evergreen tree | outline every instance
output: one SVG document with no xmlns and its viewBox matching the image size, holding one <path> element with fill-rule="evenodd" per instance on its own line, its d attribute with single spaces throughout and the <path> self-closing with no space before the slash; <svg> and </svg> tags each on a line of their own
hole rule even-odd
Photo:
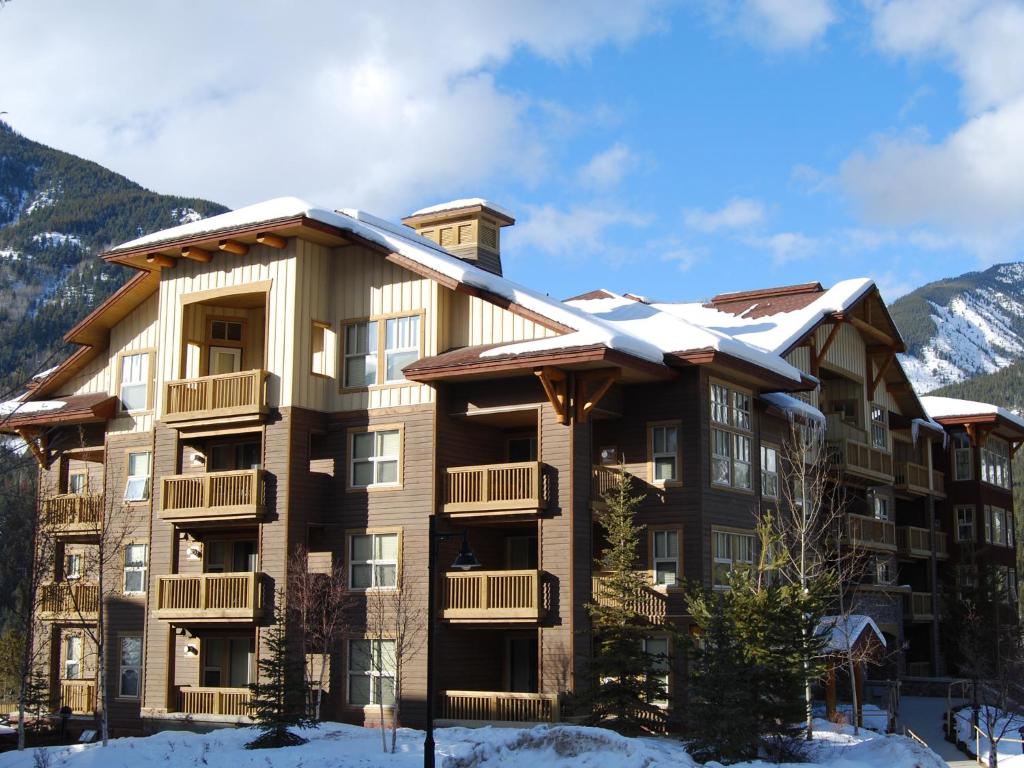
<svg viewBox="0 0 1024 768">
<path fill-rule="evenodd" d="M 267 631 L 265 637 L 266 654 L 259 661 L 259 681 L 249 685 L 251 693 L 250 714 L 261 734 L 246 746 L 251 749 L 290 746 L 305 743 L 307 740 L 288 730 L 293 727 L 316 727 L 316 720 L 309 715 L 307 705 L 309 688 L 306 681 L 302 662 L 295 658 L 288 646 L 286 634 L 286 615 L 283 605 L 283 593 L 279 590 L 275 597 L 274 623 Z"/>
<path fill-rule="evenodd" d="M 634 522 L 636 509 L 644 497 L 633 494 L 629 475 L 620 470 L 617 483 L 604 497 L 606 507 L 598 519 L 608 543 L 597 563 L 598 570 L 603 572 L 595 602 L 587 606 L 591 618 L 595 644 L 592 666 L 592 685 L 587 698 L 593 723 L 606 723 L 625 733 L 634 733 L 658 727 L 664 716 L 663 709 L 653 702 L 668 698 L 662 678 L 668 659 L 645 651 L 644 640 L 654 635 L 672 631 L 668 624 L 654 625 L 638 609 L 648 584 L 645 572 L 637 570 L 640 529 Z"/>
<path fill-rule="evenodd" d="M 29 731 L 36 734 L 49 730 L 51 726 L 49 715 L 51 711 L 51 697 L 49 680 L 43 669 L 37 668 L 30 674 L 25 691 L 26 726 Z"/>
<path fill-rule="evenodd" d="M 685 728 L 690 754 L 699 761 L 715 760 L 726 764 L 756 759 L 760 742 L 757 714 L 751 705 L 751 681 L 753 670 L 741 647 L 724 598 L 718 596 L 700 604 L 698 609 L 708 612 L 702 616 L 704 628 L 700 645 L 695 651 L 690 665 L 689 699 L 686 711 Z"/>
</svg>

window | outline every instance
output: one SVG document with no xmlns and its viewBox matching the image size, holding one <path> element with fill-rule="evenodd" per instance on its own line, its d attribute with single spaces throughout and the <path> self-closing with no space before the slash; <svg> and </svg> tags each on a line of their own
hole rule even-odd
<svg viewBox="0 0 1024 768">
<path fill-rule="evenodd" d="M 344 363 L 344 387 L 349 388 L 366 387 L 377 383 L 378 355 L 378 325 L 376 321 L 347 324 L 345 334 Z"/>
<path fill-rule="evenodd" d="M 985 541 L 1000 546 L 1013 546 L 1012 513 L 1002 508 L 985 506 Z"/>
<path fill-rule="evenodd" d="M 398 486 L 400 479 L 401 429 L 388 429 L 378 431 L 356 432 L 352 434 L 351 455 L 351 488 L 365 488 L 377 486 Z"/>
<path fill-rule="evenodd" d="M 872 446 L 879 449 L 884 450 L 888 450 L 888 414 L 885 408 L 876 404 L 871 404 L 871 430 Z"/>
<path fill-rule="evenodd" d="M 350 540 L 350 558 L 349 585 L 355 589 L 388 588 L 397 588 L 399 537 L 398 533 L 368 533 L 351 535 Z"/>
<path fill-rule="evenodd" d="M 394 704 L 395 654 L 395 640 L 350 640 L 348 647 L 348 704 L 358 706 L 379 705 L 390 706 Z"/>
<path fill-rule="evenodd" d="M 65 556 L 64 577 L 67 580 L 76 580 L 81 578 L 82 558 L 82 554 L 69 554 Z"/>
<path fill-rule="evenodd" d="M 648 427 L 648 444 L 651 466 L 651 481 L 660 484 L 677 482 L 679 478 L 678 434 L 679 430 L 677 425 L 653 425 Z"/>
<path fill-rule="evenodd" d="M 413 362 L 419 357 L 420 325 L 420 319 L 418 315 L 398 318 L 388 319 L 385 324 L 385 349 L 384 353 L 385 371 L 385 382 L 395 382 L 404 381 L 403 368 Z"/>
<path fill-rule="evenodd" d="M 1012 604 L 1016 604 L 1018 601 L 1018 589 L 1017 572 L 1015 568 L 1012 567 L 1008 568 L 1007 582 L 1008 596 L 1009 600 Z"/>
<path fill-rule="evenodd" d="M 651 532 L 652 554 L 652 567 L 654 575 L 654 583 L 659 585 L 674 586 L 678 583 L 679 565 L 679 534 L 677 530 L 655 530 Z"/>
<path fill-rule="evenodd" d="M 711 402 L 712 484 L 742 489 L 751 489 L 751 395 L 718 384 L 711 384 Z"/>
<path fill-rule="evenodd" d="M 402 317 L 354 322 L 345 325 L 344 374 L 343 387 L 354 388 L 371 386 L 380 383 L 397 383 L 405 381 L 402 369 L 420 357 L 420 315 L 410 315 Z M 383 334 L 379 333 L 381 321 L 384 325 Z"/>
<path fill-rule="evenodd" d="M 142 637 L 134 635 L 120 637 L 120 671 L 119 696 L 135 698 L 139 697 L 140 691 L 141 666 L 142 660 Z"/>
<path fill-rule="evenodd" d="M 891 558 L 878 556 L 875 562 L 875 584 L 884 586 L 894 584 L 895 578 L 893 564 Z"/>
<path fill-rule="evenodd" d="M 952 436 L 954 475 L 954 480 L 959 481 L 970 480 L 972 476 L 972 457 L 970 440 L 966 432 L 954 432 Z"/>
<path fill-rule="evenodd" d="M 78 635 L 66 635 L 65 640 L 64 671 L 64 679 L 71 680 L 81 679 L 82 675 L 82 638 Z"/>
<path fill-rule="evenodd" d="M 259 468 L 261 463 L 261 447 L 259 442 L 245 442 L 241 443 L 224 443 L 213 445 L 210 449 L 207 467 L 208 472 L 215 472 L 254 469 Z"/>
<path fill-rule="evenodd" d="M 975 529 L 974 516 L 975 508 L 972 506 L 958 506 L 956 509 L 956 540 L 959 542 L 967 542 L 974 541 L 975 537 Z"/>
<path fill-rule="evenodd" d="M 885 521 L 889 520 L 889 498 L 876 492 L 872 496 L 872 511 L 875 519 Z"/>
<path fill-rule="evenodd" d="M 512 437 L 507 440 L 507 458 L 510 463 L 537 461 L 537 439 L 533 436 L 524 436 L 522 437 Z"/>
<path fill-rule="evenodd" d="M 150 452 L 146 451 L 128 452 L 127 466 L 128 472 L 124 497 L 125 502 L 137 502 L 144 501 L 149 498 L 150 484 Z"/>
<path fill-rule="evenodd" d="M 1010 488 L 1010 465 L 1009 446 L 1007 442 L 999 438 L 989 437 L 981 448 L 981 479 L 985 482 L 1004 488 Z"/>
<path fill-rule="evenodd" d="M 761 445 L 761 492 L 763 496 L 777 498 L 779 494 L 778 455 L 777 449 L 766 445 Z"/>
<path fill-rule="evenodd" d="M 68 475 L 67 492 L 71 494 L 83 494 L 87 492 L 87 475 L 83 472 L 75 472 Z"/>
<path fill-rule="evenodd" d="M 149 405 L 149 361 L 151 355 L 147 352 L 122 355 L 120 363 L 120 378 L 119 393 L 122 409 L 126 411 L 138 411 L 147 409 Z"/>
<path fill-rule="evenodd" d="M 130 544 L 125 547 L 124 556 L 124 594 L 144 594 L 146 589 L 148 544 Z"/>
<path fill-rule="evenodd" d="M 311 373 L 327 377 L 334 377 L 335 343 L 335 335 L 333 329 L 327 324 L 315 321 L 312 323 L 311 338 Z"/>
<path fill-rule="evenodd" d="M 212 320 L 210 327 L 210 339 L 218 341 L 228 341 L 241 343 L 243 334 L 243 325 L 241 321 L 218 320 Z"/>
<path fill-rule="evenodd" d="M 666 698 L 660 699 L 654 699 L 649 702 L 663 708 L 668 708 L 668 700 L 670 680 L 669 641 L 666 635 L 656 635 L 642 640 L 643 652 L 653 657 L 653 665 L 657 678 L 661 683 Z"/>
<path fill-rule="evenodd" d="M 739 533 L 717 530 L 713 530 L 713 585 L 715 589 L 726 589 L 730 588 L 729 575 L 734 568 L 752 566 L 754 560 L 755 535 L 751 533 Z"/>
</svg>

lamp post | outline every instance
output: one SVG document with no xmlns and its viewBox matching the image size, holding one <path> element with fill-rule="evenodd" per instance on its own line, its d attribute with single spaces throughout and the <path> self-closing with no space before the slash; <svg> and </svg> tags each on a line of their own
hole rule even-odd
<svg viewBox="0 0 1024 768">
<path fill-rule="evenodd" d="M 467 533 L 458 534 L 450 533 L 436 533 L 435 528 L 435 518 L 433 514 L 429 518 L 428 537 L 428 546 L 427 655 L 427 690 L 426 713 L 426 732 L 424 744 L 424 768 L 435 768 L 435 745 L 433 733 L 433 712 L 435 693 L 433 664 L 434 648 L 436 542 L 461 537 L 462 543 L 459 553 L 450 567 L 460 570 L 467 571 L 481 565 L 469 546 Z"/>
</svg>

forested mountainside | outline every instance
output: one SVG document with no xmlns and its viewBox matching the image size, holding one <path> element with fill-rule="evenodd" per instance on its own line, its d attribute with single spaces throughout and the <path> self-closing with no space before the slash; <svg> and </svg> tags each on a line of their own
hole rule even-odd
<svg viewBox="0 0 1024 768">
<path fill-rule="evenodd" d="M 60 339 L 66 331 L 131 276 L 127 268 L 103 264 L 98 255 L 110 246 L 152 231 L 224 212 L 228 208 L 206 200 L 157 194 L 99 165 L 30 140 L 0 121 L 0 396 L 16 392 L 32 374 L 56 364 L 68 350 Z"/>
<path fill-rule="evenodd" d="M 1024 263 L 1009 263 L 994 266 L 982 272 L 973 272 L 927 284 L 894 302 L 890 308 L 894 319 L 908 345 L 907 353 L 900 358 L 919 392 L 928 392 L 944 385 L 957 383 L 979 374 L 993 373 L 1024 358 Z"/>
</svg>

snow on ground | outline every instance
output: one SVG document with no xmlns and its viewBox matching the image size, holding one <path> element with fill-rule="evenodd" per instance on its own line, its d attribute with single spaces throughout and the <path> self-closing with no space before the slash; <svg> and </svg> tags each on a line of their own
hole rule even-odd
<svg viewBox="0 0 1024 768">
<path fill-rule="evenodd" d="M 67 245 L 82 247 L 81 239 L 77 236 L 56 232 L 46 232 L 33 235 L 31 239 L 34 242 L 45 247 L 53 247 Z"/>
<path fill-rule="evenodd" d="M 222 729 L 209 734 L 166 732 L 151 737 L 115 739 L 105 748 L 98 744 L 48 748 L 51 768 L 132 768 L 143 765 L 183 768 L 187 766 L 207 766 L 211 768 L 295 768 L 315 766 L 326 768 L 411 768 L 422 765 L 422 732 L 408 729 L 400 730 L 397 755 L 382 754 L 379 730 L 327 722 L 318 729 L 302 731 L 310 741 L 305 745 L 274 750 L 245 750 L 243 745 L 254 737 L 254 729 Z M 539 726 L 532 728 L 448 728 L 435 730 L 439 767 L 444 768 L 507 768 L 542 765 L 546 768 L 691 768 L 696 766 L 679 741 L 667 738 L 627 738 L 603 729 L 572 726 Z M 851 728 L 816 720 L 816 738 L 811 748 L 814 762 L 803 764 L 808 768 L 945 768 L 945 764 L 931 751 L 904 737 L 879 735 L 865 730 L 855 737 Z M 34 750 L 0 754 L 0 768 L 34 768 Z M 766 763 L 749 763 L 744 765 L 768 768 Z"/>
<path fill-rule="evenodd" d="M 1024 768 L 1024 747 L 1021 743 L 1022 737 L 1020 729 L 1024 728 L 1024 715 L 1015 715 L 997 719 L 993 732 L 997 737 L 1002 734 L 997 746 L 998 764 L 1001 768 Z M 992 744 L 985 735 L 978 736 L 974 729 L 971 716 L 971 709 L 967 707 L 958 711 L 956 717 L 958 739 L 964 742 L 972 752 L 980 751 L 982 759 L 987 765 Z M 985 718 L 986 707 L 983 707 L 978 721 L 983 735 L 986 731 Z"/>
</svg>

